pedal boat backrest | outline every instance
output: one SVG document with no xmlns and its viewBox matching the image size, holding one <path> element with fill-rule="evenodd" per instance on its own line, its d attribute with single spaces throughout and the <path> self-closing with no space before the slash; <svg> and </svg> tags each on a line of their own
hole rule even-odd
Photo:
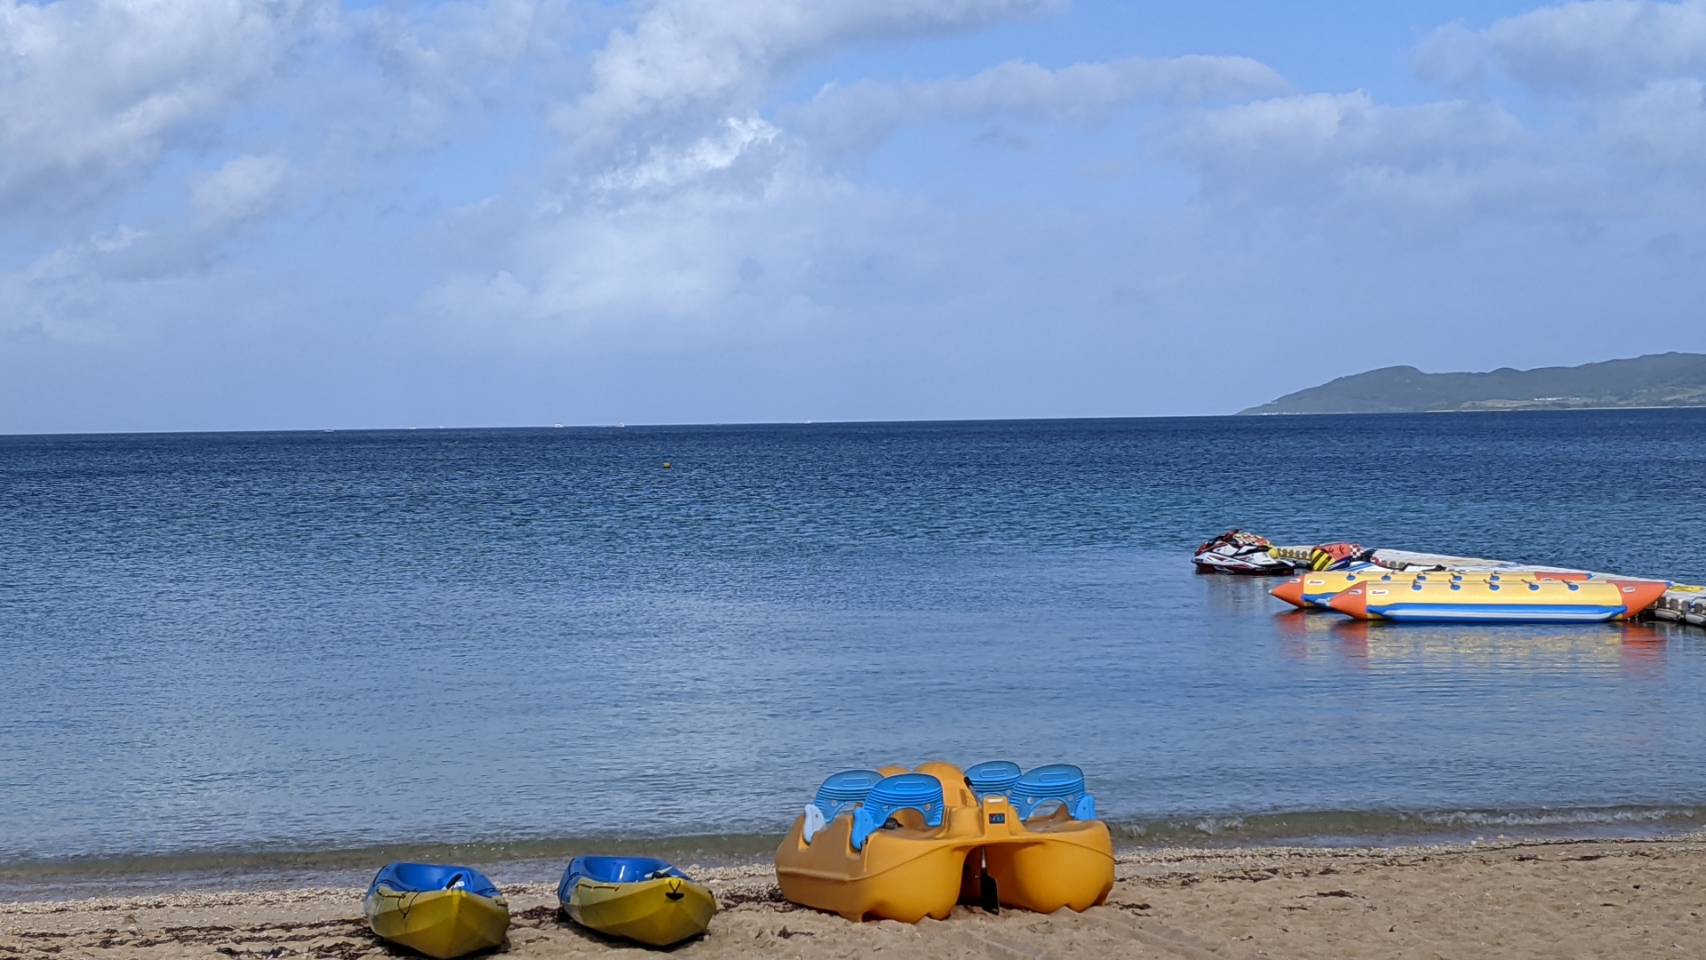
<svg viewBox="0 0 1706 960">
<path fill-rule="evenodd" d="M 802 837 L 809 846 L 813 837 L 848 806 L 856 806 L 864 801 L 872 788 L 884 779 L 884 773 L 872 770 L 849 770 L 834 774 L 827 778 L 819 788 L 812 803 L 806 806 Z"/>
<path fill-rule="evenodd" d="M 942 781 L 933 775 L 917 773 L 902 773 L 885 778 L 872 787 L 861 805 L 855 809 L 851 839 L 852 848 L 860 851 L 871 834 L 882 828 L 893 814 L 901 810 L 911 809 L 921 814 L 927 826 L 938 827 L 942 825 L 945 805 Z"/>
<path fill-rule="evenodd" d="M 1010 789 L 1008 796 L 1020 820 L 1029 820 L 1036 808 L 1047 802 L 1058 801 L 1074 820 L 1096 820 L 1094 800 L 1085 790 L 1085 779 L 1081 768 L 1070 764 L 1052 764 L 1034 768 L 1023 775 Z"/>
<path fill-rule="evenodd" d="M 1008 796 L 1011 790 L 1020 780 L 1022 772 L 1019 766 L 1011 761 L 995 760 L 977 764 L 965 770 L 965 777 L 975 796 L 979 801 L 990 795 Z"/>
<path fill-rule="evenodd" d="M 885 778 L 882 773 L 871 770 L 850 770 L 833 774 L 825 780 L 816 793 L 813 803 L 821 812 L 826 821 L 833 820 L 846 806 L 861 804 L 873 788 Z"/>
</svg>

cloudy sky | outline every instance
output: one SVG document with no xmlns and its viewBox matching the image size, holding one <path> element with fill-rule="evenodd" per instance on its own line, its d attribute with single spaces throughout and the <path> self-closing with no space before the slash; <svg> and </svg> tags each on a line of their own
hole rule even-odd
<svg viewBox="0 0 1706 960">
<path fill-rule="evenodd" d="M 310 0 L 0 0 L 0 432 L 1221 414 L 1345 373 L 1401 362 L 1436 371 L 1571 363 L 1706 347 L 1706 1 L 1573 3 L 1326 0 L 1074 0 L 485 0 L 375 4 Z"/>
</svg>

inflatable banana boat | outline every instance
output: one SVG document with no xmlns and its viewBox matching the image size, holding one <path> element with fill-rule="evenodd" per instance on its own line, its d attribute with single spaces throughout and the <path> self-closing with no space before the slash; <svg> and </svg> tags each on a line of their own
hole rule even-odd
<svg viewBox="0 0 1706 960">
<path fill-rule="evenodd" d="M 1587 572 L 1513 569 L 1445 571 L 1396 571 L 1380 566 L 1369 565 L 1358 569 L 1304 574 L 1290 579 L 1269 591 L 1271 596 L 1301 608 L 1328 608 L 1328 601 L 1339 592 L 1362 583 L 1408 585 L 1418 582 L 1444 581 L 1457 583 L 1483 581 L 1497 583 L 1531 580 L 1587 581 L 1595 576 Z"/>
<path fill-rule="evenodd" d="M 1334 594 L 1328 601 L 1329 608 L 1356 618 L 1428 622 L 1483 622 L 1590 623 L 1633 617 L 1655 603 L 1669 588 L 1665 582 L 1614 579 L 1582 581 L 1540 580 L 1466 580 L 1419 580 L 1409 583 L 1366 581 Z"/>
<path fill-rule="evenodd" d="M 658 859 L 638 857 L 581 856 L 570 862 L 557 889 L 561 908 L 573 921 L 596 931 L 657 947 L 669 946 L 704 933 L 718 905 L 707 888 L 667 862 Z"/>
<path fill-rule="evenodd" d="M 910 772 L 901 767 L 842 772 L 828 778 L 780 845 L 774 863 L 782 894 L 790 902 L 837 913 L 853 922 L 869 917 L 913 923 L 927 916 L 944 920 L 961 900 L 979 903 L 991 912 L 1005 906 L 1049 913 L 1066 906 L 1080 912 L 1105 901 L 1114 883 L 1113 847 L 1108 827 L 1095 817 L 1094 799 L 1086 792 L 1081 769 L 1058 763 L 1024 772 L 1008 761 L 991 761 L 962 771 L 949 763 L 929 762 Z"/>
<path fill-rule="evenodd" d="M 364 910 L 374 934 L 440 960 L 444 960 L 503 944 L 510 919 L 507 904 L 494 884 L 483 874 L 468 867 L 396 862 L 379 871 L 366 894 Z"/>
</svg>

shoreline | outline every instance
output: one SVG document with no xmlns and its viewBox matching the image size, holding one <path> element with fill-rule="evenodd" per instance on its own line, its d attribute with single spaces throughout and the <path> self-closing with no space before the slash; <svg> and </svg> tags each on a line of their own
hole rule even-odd
<svg viewBox="0 0 1706 960">
<path fill-rule="evenodd" d="M 1129 850 L 1117 856 L 1117 885 L 1107 904 L 1078 915 L 1066 910 L 1047 916 L 1006 909 L 996 917 L 962 905 L 947 921 L 855 923 L 781 901 L 768 863 L 700 869 L 722 905 L 708 935 L 671 952 L 698 957 L 793 956 L 808 960 L 875 952 L 898 958 L 1088 956 L 1235 958 L 1267 956 L 1467 956 L 1497 951 L 1508 957 L 1706 955 L 1706 836 L 1659 840 L 1538 840 L 1423 846 L 1338 848 L 1252 847 Z M 0 954 L 16 957 L 351 957 L 391 955 L 361 921 L 361 886 L 30 901 L 0 905 Z M 506 956 L 543 957 L 598 956 L 620 945 L 558 919 L 552 883 L 502 884 L 514 917 Z"/>
<path fill-rule="evenodd" d="M 85 857 L 0 863 L 0 903 L 98 897 L 365 886 L 379 867 L 396 860 L 464 864 L 479 868 L 501 883 L 554 883 L 570 858 L 587 853 L 658 857 L 685 867 L 708 869 L 769 864 L 783 833 L 769 834 L 688 835 L 665 837 L 575 837 L 505 842 L 451 842 L 287 850 L 213 851 L 109 857 Z M 1139 821 L 1108 821 L 1118 855 L 1144 856 L 1171 849 L 1248 851 L 1443 848 L 1489 843 L 1627 840 L 1633 842 L 1706 839 L 1706 805 L 1676 804 L 1659 806 L 1417 811 L 1300 811 L 1266 814 L 1204 814 Z"/>
<path fill-rule="evenodd" d="M 0 865 L 0 904 L 121 897 L 166 897 L 175 893 L 286 892 L 308 888 L 365 888 L 374 871 L 396 859 L 475 866 L 502 885 L 554 884 L 570 859 L 589 853 L 658 857 L 690 872 L 768 867 L 782 834 L 736 834 L 729 836 L 635 837 L 571 837 L 550 841 L 396 844 L 303 851 L 177 854 L 108 859 L 76 858 Z M 1674 807 L 1544 810 L 1540 812 L 1372 813 L 1358 816 L 1358 830 L 1321 829 L 1342 815 L 1295 813 L 1241 817 L 1186 817 L 1135 824 L 1110 823 L 1118 858 L 1148 858 L 1172 851 L 1231 851 L 1238 854 L 1276 854 L 1292 851 L 1391 851 L 1401 849 L 1475 849 L 1491 844 L 1555 844 L 1559 842 L 1706 842 L 1706 808 Z"/>
</svg>

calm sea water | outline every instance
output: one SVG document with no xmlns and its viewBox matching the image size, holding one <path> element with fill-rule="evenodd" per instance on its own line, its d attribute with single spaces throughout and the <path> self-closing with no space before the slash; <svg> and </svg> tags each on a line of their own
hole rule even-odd
<svg viewBox="0 0 1706 960">
<path fill-rule="evenodd" d="M 1104 812 L 1129 838 L 1332 836 L 1416 830 L 1614 832 L 1701 822 L 1706 802 L 1706 631 L 1674 627 L 1371 627 L 1287 612 L 1256 581 L 1192 576 L 1187 557 L 1196 543 L 1235 524 L 1293 543 L 1332 539 L 1706 581 L 1706 410 L 1309 418 L 0 438 L 0 865 L 245 852 L 338 850 L 411 843 L 515 843 L 541 851 L 576 838 L 778 834 L 830 771 L 929 758 L 1080 763 Z"/>
</svg>

